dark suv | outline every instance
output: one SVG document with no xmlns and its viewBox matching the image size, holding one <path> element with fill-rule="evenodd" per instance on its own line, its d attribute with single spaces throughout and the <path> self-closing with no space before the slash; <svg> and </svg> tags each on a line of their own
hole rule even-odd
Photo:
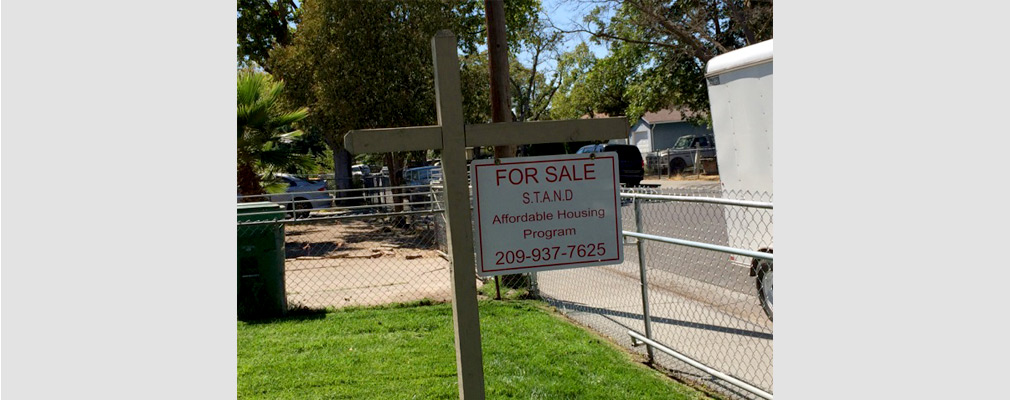
<svg viewBox="0 0 1010 400">
<path fill-rule="evenodd" d="M 637 146 L 620 144 L 599 144 L 597 145 L 589 145 L 581 147 L 576 154 L 599 152 L 616 152 L 618 155 L 620 182 L 627 187 L 638 186 L 644 177 L 644 161 L 640 151 Z"/>
</svg>

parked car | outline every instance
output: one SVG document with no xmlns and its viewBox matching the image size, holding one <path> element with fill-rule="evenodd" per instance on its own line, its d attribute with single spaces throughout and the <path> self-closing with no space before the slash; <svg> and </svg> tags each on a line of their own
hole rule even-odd
<svg viewBox="0 0 1010 400">
<path fill-rule="evenodd" d="M 598 144 L 583 146 L 576 152 L 577 154 L 599 152 L 616 152 L 618 155 L 618 166 L 620 183 L 628 187 L 638 186 L 644 177 L 644 161 L 638 147 L 633 145 L 617 144 Z"/>
<path fill-rule="evenodd" d="M 326 189 L 326 184 L 324 180 L 315 180 L 311 181 L 288 174 L 275 174 L 276 177 L 288 185 L 285 193 L 272 194 L 268 195 L 271 201 L 277 202 L 285 205 L 288 210 L 297 210 L 293 215 L 297 218 L 304 218 L 309 216 L 310 210 L 318 210 L 332 207 L 333 196 Z"/>
<path fill-rule="evenodd" d="M 413 188 L 408 188 L 408 192 L 412 193 L 409 198 L 410 202 L 422 202 L 430 200 L 429 191 L 430 193 L 430 186 L 433 182 L 442 180 L 442 171 L 440 166 L 422 166 L 424 167 L 409 168 L 403 171 L 403 177 L 407 186 L 417 186 Z"/>
<path fill-rule="evenodd" d="M 659 151 L 657 154 L 662 160 L 668 160 L 671 173 L 678 173 L 684 170 L 685 168 L 694 166 L 695 157 L 696 155 L 700 158 L 710 158 L 716 156 L 715 139 L 714 135 L 686 135 L 679 138 L 673 147 Z"/>
<path fill-rule="evenodd" d="M 352 172 L 352 177 L 358 177 L 367 176 L 371 174 L 370 169 L 367 165 L 361 164 L 353 165 L 351 168 Z"/>
</svg>

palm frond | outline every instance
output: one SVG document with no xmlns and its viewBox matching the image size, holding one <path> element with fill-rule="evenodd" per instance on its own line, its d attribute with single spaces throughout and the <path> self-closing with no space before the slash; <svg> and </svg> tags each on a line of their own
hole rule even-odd
<svg viewBox="0 0 1010 400">
<path fill-rule="evenodd" d="M 239 72 L 237 92 L 238 94 L 238 104 L 254 104 L 259 98 L 263 88 L 266 83 L 266 75 L 249 70 L 244 70 Z"/>
<path fill-rule="evenodd" d="M 282 191 L 287 187 L 272 176 L 273 171 L 295 172 L 311 170 L 314 166 L 313 157 L 303 154 L 295 154 L 293 148 L 290 144 L 302 137 L 304 133 L 300 130 L 292 130 L 292 125 L 308 117 L 308 109 L 304 107 L 293 111 L 284 111 L 281 99 L 284 87 L 283 81 L 274 81 L 269 74 L 247 70 L 239 71 L 237 87 L 237 149 L 240 162 L 251 163 L 260 175 L 261 185 L 269 191 L 275 190 Z"/>
<path fill-rule="evenodd" d="M 300 121 L 304 119 L 308 116 L 308 108 L 301 108 L 301 109 L 290 112 L 276 116 L 271 120 L 271 124 L 278 127 L 282 127 L 287 126 Z"/>
<path fill-rule="evenodd" d="M 291 143 L 295 140 L 303 136 L 304 132 L 300 130 L 290 132 L 278 136 L 279 141 L 283 143 Z"/>
</svg>

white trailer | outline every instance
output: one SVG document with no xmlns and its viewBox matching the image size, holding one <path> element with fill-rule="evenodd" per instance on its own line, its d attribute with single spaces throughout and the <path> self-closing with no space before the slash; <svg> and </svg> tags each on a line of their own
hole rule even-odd
<svg viewBox="0 0 1010 400">
<path fill-rule="evenodd" d="M 710 60 L 706 72 L 719 173 L 724 197 L 772 203 L 773 185 L 773 95 L 773 40 L 768 40 L 721 55 Z M 769 210 L 727 206 L 725 213 L 729 246 L 743 249 L 772 252 L 773 242 L 772 216 Z M 773 306 L 772 262 L 734 255 L 731 260 L 750 269 L 751 276 L 755 276 L 758 296 L 765 311 L 771 319 Z"/>
</svg>

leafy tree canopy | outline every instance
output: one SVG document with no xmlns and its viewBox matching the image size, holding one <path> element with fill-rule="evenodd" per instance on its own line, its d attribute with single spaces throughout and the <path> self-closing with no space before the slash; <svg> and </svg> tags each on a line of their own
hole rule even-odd
<svg viewBox="0 0 1010 400">
<path fill-rule="evenodd" d="M 266 68 L 270 50 L 274 47 L 290 44 L 293 28 L 299 21 L 299 11 L 296 3 L 292 0 L 237 0 L 237 45 L 238 63 L 240 67 L 257 66 Z"/>
<path fill-rule="evenodd" d="M 570 113 L 589 109 L 614 115 L 626 114 L 632 122 L 646 112 L 669 108 L 685 112 L 689 119 L 699 122 L 708 120 L 709 102 L 704 77 L 705 65 L 714 56 L 772 38 L 772 2 L 760 0 L 667 1 L 655 0 L 602 1 L 592 0 L 593 10 L 585 19 L 586 24 L 569 31 L 591 33 L 597 41 L 609 44 L 610 54 L 602 60 L 594 60 L 578 48 L 566 55 L 573 69 L 562 95 L 561 110 Z M 590 65 L 589 69 L 581 70 L 586 65 Z"/>
<path fill-rule="evenodd" d="M 301 19 L 290 45 L 273 47 L 266 65 L 288 84 L 287 94 L 292 104 L 308 104 L 314 111 L 306 120 L 307 134 L 321 136 L 335 153 L 342 148 L 343 135 L 350 129 L 427 125 L 436 124 L 436 117 L 430 40 L 438 30 L 449 29 L 456 34 L 463 57 L 463 94 L 469 110 L 468 118 L 479 119 L 483 111 L 479 106 L 480 98 L 486 95 L 475 72 L 481 63 L 472 57 L 485 39 L 483 1 L 471 0 L 439 1 L 390 1 L 306 0 L 299 11 Z M 522 25 L 539 6 L 536 0 L 508 2 L 505 9 L 508 22 Z M 337 168 L 338 181 L 342 171 Z"/>
</svg>

